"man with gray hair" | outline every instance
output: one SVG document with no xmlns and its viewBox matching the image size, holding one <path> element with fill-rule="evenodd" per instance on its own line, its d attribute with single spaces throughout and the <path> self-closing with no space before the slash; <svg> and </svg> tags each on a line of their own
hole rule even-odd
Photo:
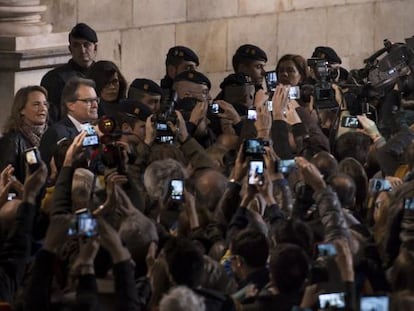
<svg viewBox="0 0 414 311">
<path fill-rule="evenodd" d="M 167 294 L 163 297 L 160 303 L 159 307 L 160 311 L 205 311 L 205 306 L 204 299 L 196 294 L 190 289 L 184 286 L 179 286 L 174 288 Z"/>
<path fill-rule="evenodd" d="M 96 94 L 94 81 L 78 77 L 72 77 L 66 84 L 62 92 L 62 112 L 66 115 L 63 119 L 48 128 L 42 137 L 39 148 L 43 161 L 49 166 L 52 155 L 58 141 L 63 138 L 73 139 L 78 133 L 82 131 L 82 124 L 90 122 L 98 119 L 98 109 L 99 99 Z"/>
</svg>

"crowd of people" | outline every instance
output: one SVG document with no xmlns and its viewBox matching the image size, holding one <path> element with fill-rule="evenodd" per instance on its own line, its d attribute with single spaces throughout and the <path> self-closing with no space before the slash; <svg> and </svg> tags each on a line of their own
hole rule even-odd
<svg viewBox="0 0 414 311">
<path fill-rule="evenodd" d="M 165 61 L 166 76 L 159 83 L 146 78 L 137 78 L 129 85 L 117 65 L 108 60 L 95 61 L 99 38 L 90 26 L 80 22 L 69 33 L 70 62 L 46 73 L 39 85 L 23 87 L 17 93 L 0 141 L 0 310 L 223 310 L 410 310 L 414 305 L 414 186 L 414 125 L 398 121 L 405 111 L 400 102 L 409 103 L 414 90 L 401 87 L 401 80 L 412 78 L 414 68 L 381 92 L 360 99 L 352 73 L 340 66 L 342 60 L 331 47 L 318 46 L 309 60 L 297 54 L 283 55 L 275 68 L 266 68 L 267 54 L 257 46 L 245 43 L 235 51 L 232 61 L 234 71 L 220 83 L 220 94 L 210 94 L 211 83 L 207 76 L 197 70 L 200 63 L 196 52 L 186 46 L 174 46 L 168 51 Z"/>
</svg>

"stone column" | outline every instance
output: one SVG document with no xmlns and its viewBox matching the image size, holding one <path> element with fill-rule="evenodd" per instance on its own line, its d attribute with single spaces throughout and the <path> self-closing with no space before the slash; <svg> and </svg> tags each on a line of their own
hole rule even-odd
<svg viewBox="0 0 414 311">
<path fill-rule="evenodd" d="M 41 14 L 46 11 L 47 6 L 41 5 L 39 0 L 0 0 L 0 95 L 1 99 L 0 104 L 0 134 L 5 122 L 10 113 L 14 95 L 19 88 L 30 85 L 39 85 L 42 77 L 45 73 L 53 67 L 67 62 L 70 57 L 68 49 L 68 33 L 51 33 L 52 26 L 46 23 L 41 20 Z"/>
<path fill-rule="evenodd" d="M 52 29 L 52 25 L 42 22 L 40 14 L 46 11 L 47 7 L 44 5 L 40 5 L 40 0 L 0 0 L 0 36 L 5 37 L 25 36 L 29 36 L 50 33 Z"/>
</svg>

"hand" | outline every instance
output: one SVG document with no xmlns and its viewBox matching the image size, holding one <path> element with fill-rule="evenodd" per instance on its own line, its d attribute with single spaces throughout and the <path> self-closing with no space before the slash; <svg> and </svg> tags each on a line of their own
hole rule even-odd
<svg viewBox="0 0 414 311">
<path fill-rule="evenodd" d="M 242 143 L 239 148 L 239 149 L 236 160 L 235 159 L 235 164 L 232 171 L 230 177 L 231 175 L 230 179 L 234 179 L 236 182 L 241 183 L 244 177 L 246 176 L 247 172 L 247 164 L 245 159 L 244 150 L 244 146 Z"/>
<path fill-rule="evenodd" d="M 181 143 L 185 142 L 188 138 L 189 136 L 186 125 L 185 121 L 181 113 L 181 112 L 176 110 L 175 112 L 177 116 L 177 124 L 174 124 L 169 121 L 168 120 L 168 125 L 174 133 L 177 133 L 177 137 L 178 139 Z"/>
<path fill-rule="evenodd" d="M 193 195 L 185 189 L 184 190 L 184 197 L 185 201 L 184 202 L 184 206 L 187 216 L 189 220 L 191 230 L 193 230 L 199 228 L 199 220 L 195 204 L 195 199 Z"/>
<path fill-rule="evenodd" d="M 23 201 L 35 205 L 37 196 L 45 185 L 48 174 L 47 168 L 44 162 L 41 161 L 39 166 L 34 172 L 29 175 L 26 175 L 26 179 L 24 185 L 23 197 Z"/>
<path fill-rule="evenodd" d="M 376 140 L 377 138 L 381 137 L 381 135 L 374 121 L 370 119 L 364 115 L 358 115 L 357 118 L 363 129 L 361 130 L 360 131 L 369 136 L 372 140 Z"/>
<path fill-rule="evenodd" d="M 65 158 L 63 163 L 63 167 L 68 167 L 72 166 L 73 162 L 74 159 L 78 157 L 81 153 L 83 149 L 83 141 L 87 134 L 87 132 L 85 131 L 81 131 L 74 139 L 72 143 L 69 147 L 66 153 Z"/>
<path fill-rule="evenodd" d="M 201 121 L 202 119 L 206 117 L 206 115 L 208 107 L 208 103 L 205 101 L 197 101 L 197 104 L 196 104 L 191 112 L 189 122 L 194 123 L 192 124 L 198 125 Z"/>
<path fill-rule="evenodd" d="M 352 282 L 354 281 L 354 277 L 353 260 L 351 251 L 347 240 L 343 239 L 338 239 L 334 241 L 334 242 L 337 252 L 337 256 L 336 254 L 335 260 L 340 271 L 342 279 L 345 282 Z"/>
<path fill-rule="evenodd" d="M 272 118 L 270 113 L 266 104 L 265 105 L 257 106 L 256 109 L 257 114 L 256 116 L 255 127 L 257 132 L 257 136 L 258 138 L 267 139 L 270 137 L 270 132 L 272 124 Z"/>
<path fill-rule="evenodd" d="M 153 241 L 149 245 L 146 257 L 147 273 L 147 277 L 150 278 L 152 277 L 152 273 L 156 258 L 156 257 L 158 246 L 157 242 Z"/>
<path fill-rule="evenodd" d="M 304 294 L 301 301 L 300 308 L 311 308 L 317 303 L 318 297 L 318 286 L 317 284 L 313 284 L 313 285 L 306 286 Z"/>
<path fill-rule="evenodd" d="M 248 205 L 253 199 L 257 193 L 258 192 L 257 189 L 254 185 L 248 185 L 245 191 L 241 201 L 240 206 L 245 207 L 249 206 Z"/>
<path fill-rule="evenodd" d="M 265 200 L 268 206 L 269 205 L 276 204 L 276 201 L 273 194 L 273 183 L 267 170 L 267 168 L 264 172 L 264 181 L 263 185 L 257 185 L 256 187 Z"/>
<path fill-rule="evenodd" d="M 118 192 L 116 191 L 116 187 L 119 187 L 128 182 L 127 176 L 118 174 L 118 172 L 112 172 L 106 176 L 106 199 L 103 204 L 93 211 L 93 216 L 103 215 L 108 213 L 114 210 L 119 200 L 118 196 Z"/>
<path fill-rule="evenodd" d="M 80 241 L 80 246 L 79 253 L 77 257 L 72 265 L 71 270 L 71 275 L 82 274 L 94 274 L 94 260 L 99 249 L 99 244 L 95 238 L 88 238 L 88 239 Z"/>
<path fill-rule="evenodd" d="M 394 189 L 403 184 L 403 183 L 402 179 L 399 178 L 394 176 L 386 176 L 385 178 L 391 185 L 392 189 Z"/>
<path fill-rule="evenodd" d="M 286 115 L 286 122 L 291 125 L 296 125 L 294 124 L 302 123 L 302 121 L 299 116 L 296 110 L 296 108 L 295 106 L 298 105 L 296 101 L 292 100 L 287 104 Z M 295 104 L 296 102 L 296 105 Z"/>
<path fill-rule="evenodd" d="M 117 208 L 121 213 L 124 219 L 125 218 L 138 214 L 138 211 L 132 203 L 130 199 L 123 189 L 121 187 L 117 186 L 115 188 L 117 195 L 116 197 L 118 198 L 117 203 Z"/>
<path fill-rule="evenodd" d="M 260 107 L 261 107 L 265 106 L 268 99 L 268 95 L 262 88 L 255 93 L 254 103 L 254 107 L 255 105 L 256 110 Z"/>
<path fill-rule="evenodd" d="M 285 120 L 285 116 L 286 108 L 288 101 L 288 94 L 289 86 L 279 84 L 276 88 L 274 93 L 273 95 L 272 102 L 273 108 L 272 110 L 273 120 Z"/>
<path fill-rule="evenodd" d="M 232 123 L 234 125 L 240 122 L 241 121 L 241 117 L 240 116 L 235 109 L 231 104 L 223 100 L 216 100 L 215 102 L 218 104 L 223 111 L 223 112 L 218 114 L 219 117 L 221 118 L 230 120 Z"/>
<path fill-rule="evenodd" d="M 129 252 L 123 245 L 119 235 L 117 231 L 101 217 L 97 218 L 98 223 L 99 241 L 102 246 L 110 253 L 114 264 L 127 260 L 131 258 L 131 256 Z"/>
<path fill-rule="evenodd" d="M 56 253 L 57 249 L 66 241 L 68 234 L 69 227 L 73 220 L 75 216 L 71 214 L 60 214 L 51 217 L 49 225 L 44 241 L 43 245 L 43 249 L 44 249 L 52 253 Z"/>
<path fill-rule="evenodd" d="M 315 165 L 307 161 L 305 158 L 301 157 L 296 157 L 295 159 L 297 167 L 298 167 L 304 179 L 305 183 L 312 187 L 316 193 L 326 188 L 326 184 L 323 178 L 323 176 Z"/>
<path fill-rule="evenodd" d="M 145 130 L 145 134 L 144 143 L 149 146 L 151 146 L 153 143 L 156 137 L 156 133 L 155 122 L 153 122 L 152 117 L 153 119 L 153 115 L 151 115 L 146 119 Z"/>
<path fill-rule="evenodd" d="M 283 174 L 276 171 L 275 162 L 280 160 L 273 148 L 269 146 L 264 146 L 265 153 L 263 156 L 267 170 L 268 173 L 271 180 L 272 181 L 284 178 Z"/>
</svg>

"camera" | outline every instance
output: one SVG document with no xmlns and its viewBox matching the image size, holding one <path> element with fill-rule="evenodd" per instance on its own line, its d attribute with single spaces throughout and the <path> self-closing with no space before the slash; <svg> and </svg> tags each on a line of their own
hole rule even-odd
<svg viewBox="0 0 414 311">
<path fill-rule="evenodd" d="M 372 193 L 377 193 L 383 191 L 391 191 L 392 189 L 392 187 L 389 181 L 385 179 L 371 179 L 369 183 L 369 188 Z"/>
<path fill-rule="evenodd" d="M 99 137 L 96 132 L 94 128 L 91 124 L 87 123 L 85 124 L 81 124 L 81 128 L 86 131 L 87 134 L 83 141 L 82 146 L 85 147 L 98 146 L 99 144 Z"/>
<path fill-rule="evenodd" d="M 285 159 L 287 160 L 282 160 L 276 161 L 275 166 L 277 168 L 277 172 L 285 174 L 291 173 L 290 172 L 296 167 L 296 163 L 294 159 Z"/>
<path fill-rule="evenodd" d="M 357 128 L 362 128 L 357 117 L 355 116 L 343 116 L 341 120 L 341 126 L 343 127 L 356 129 Z"/>
<path fill-rule="evenodd" d="M 323 310 L 345 310 L 345 293 L 343 292 L 339 292 L 337 293 L 330 293 L 320 294 L 318 297 L 319 307 Z"/>
<path fill-rule="evenodd" d="M 173 144 L 175 139 L 175 135 L 172 131 L 168 125 L 168 121 L 175 125 L 177 124 L 177 116 L 174 109 L 175 105 L 173 102 L 168 108 L 153 115 L 152 120 L 155 124 L 156 128 L 156 137 L 155 141 L 158 143 L 164 143 Z"/>
<path fill-rule="evenodd" d="M 184 193 L 184 181 L 180 179 L 174 179 L 170 181 L 170 196 L 171 200 L 177 202 L 181 202 L 183 201 Z"/>
<path fill-rule="evenodd" d="M 246 139 L 244 142 L 244 152 L 246 156 L 251 156 L 255 157 L 260 156 L 265 153 L 265 148 L 263 147 L 268 146 L 268 142 L 263 140 L 257 139 Z"/>
<path fill-rule="evenodd" d="M 249 162 L 248 177 L 248 184 L 251 185 L 263 185 L 264 183 L 264 161 L 262 160 L 253 160 Z"/>
<path fill-rule="evenodd" d="M 335 97 L 335 92 L 330 81 L 332 80 L 332 69 L 327 61 L 323 59 L 317 58 L 311 58 L 307 60 L 308 66 L 312 68 L 315 74 L 317 81 L 314 86 L 315 105 L 317 109 L 332 109 L 338 107 Z"/>
<path fill-rule="evenodd" d="M 389 297 L 387 296 L 365 296 L 360 298 L 360 311 L 373 311 L 371 310 L 380 311 L 388 311 L 389 309 Z"/>
<path fill-rule="evenodd" d="M 276 90 L 275 89 L 277 85 L 277 76 L 276 71 L 267 71 L 265 75 L 265 79 L 268 92 L 272 92 Z"/>
<path fill-rule="evenodd" d="M 25 150 L 24 151 L 25 156 L 25 160 L 28 165 L 28 166 L 30 173 L 32 173 L 37 170 L 40 166 L 41 160 L 40 153 L 36 146 Z"/>
<path fill-rule="evenodd" d="M 317 257 L 332 257 L 337 255 L 337 251 L 335 245 L 331 243 L 320 243 L 316 245 L 317 255 Z"/>
<path fill-rule="evenodd" d="M 76 211 L 67 233 L 70 236 L 78 236 L 91 237 L 97 235 L 97 222 L 95 218 L 91 215 L 87 209 L 81 209 Z"/>
</svg>

